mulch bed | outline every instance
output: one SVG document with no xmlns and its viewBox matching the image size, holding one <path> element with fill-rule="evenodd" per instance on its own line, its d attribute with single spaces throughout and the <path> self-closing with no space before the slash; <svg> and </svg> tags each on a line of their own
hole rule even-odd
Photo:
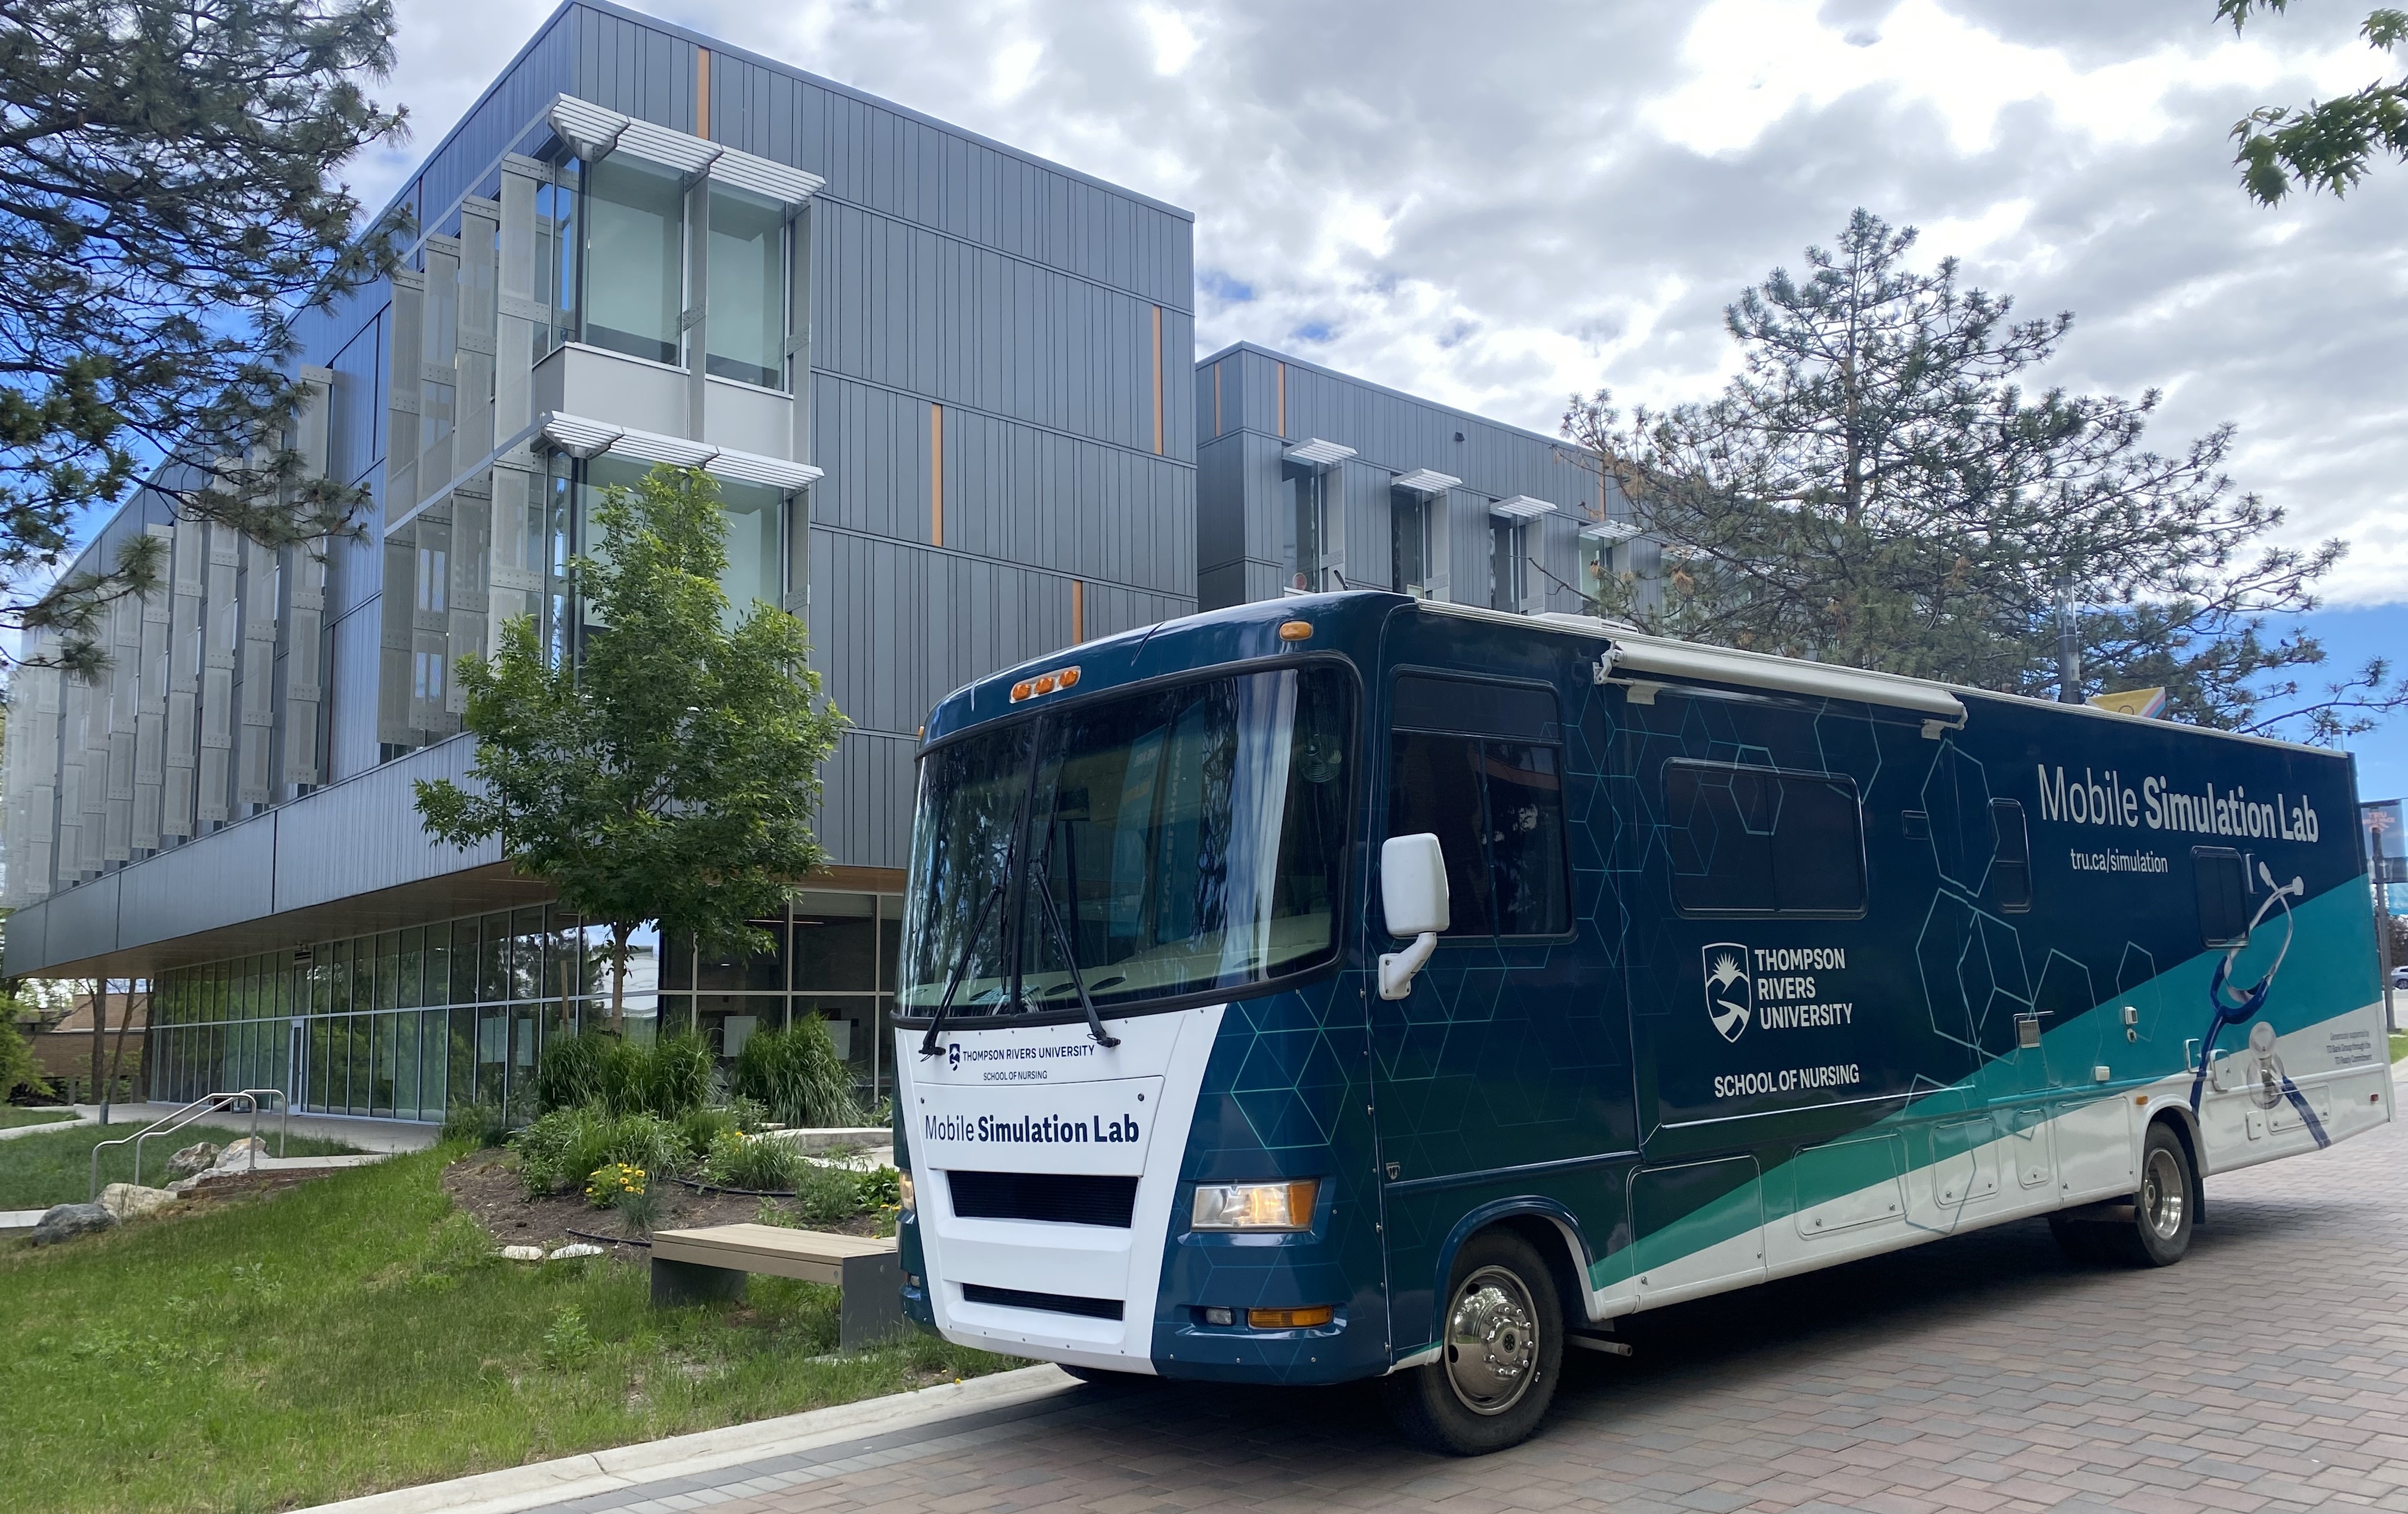
<svg viewBox="0 0 2408 1514">
<path fill-rule="evenodd" d="M 443 1186 L 452 1198 L 501 1245 L 533 1245 L 550 1249 L 595 1235 L 619 1236 L 626 1234 L 614 1211 L 595 1208 L 575 1193 L 528 1198 L 522 1188 L 513 1158 L 500 1151 L 481 1150 L 452 1164 L 443 1174 Z M 797 1223 L 791 1202 L 715 1193 L 706 1193 L 670 1183 L 663 1186 L 658 1229 L 675 1229 L 755 1221 L 765 1203 Z M 809 1228 L 863 1236 L 874 1234 L 875 1217 L 865 1212 L 835 1225 L 815 1225 Z"/>
</svg>

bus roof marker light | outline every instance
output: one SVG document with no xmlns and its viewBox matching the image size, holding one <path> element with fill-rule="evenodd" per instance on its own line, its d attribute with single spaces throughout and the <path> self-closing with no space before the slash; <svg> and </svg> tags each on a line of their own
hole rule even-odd
<svg viewBox="0 0 2408 1514">
<path fill-rule="evenodd" d="M 1011 702 L 1016 703 L 1075 686 L 1080 679 L 1080 670 L 1076 665 L 1053 671 L 1011 685 L 1010 696 Z"/>
<path fill-rule="evenodd" d="M 1284 642 L 1299 642 L 1310 639 L 1313 633 L 1313 628 L 1311 622 L 1303 621 L 1286 621 L 1278 627 L 1278 636 Z"/>
</svg>

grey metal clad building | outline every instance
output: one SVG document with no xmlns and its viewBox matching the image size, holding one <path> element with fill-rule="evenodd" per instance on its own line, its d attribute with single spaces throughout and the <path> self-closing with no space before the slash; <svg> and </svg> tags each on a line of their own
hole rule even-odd
<svg viewBox="0 0 2408 1514">
<path fill-rule="evenodd" d="M 1374 588 L 1516 612 L 1594 613 L 1593 592 L 1600 575 L 1634 575 L 1643 593 L 1653 593 L 1661 551 L 1630 522 L 1630 507 L 1594 455 L 1579 447 L 1374 384 L 1242 341 L 1206 358 L 1197 367 L 1198 603 L 1203 609 L 1271 598 L 1288 591 Z"/>
<path fill-rule="evenodd" d="M 164 538 L 169 592 L 121 607 L 108 632 L 115 665 L 95 686 L 29 670 L 14 685 L 4 774 L 8 973 L 153 979 L 152 1087 L 160 1094 L 282 1087 L 305 1108 L 432 1119 L 465 1098 L 518 1104 L 540 1043 L 609 990 L 593 968 L 592 935 L 487 852 L 435 850 L 411 811 L 411 780 L 464 773 L 473 757 L 451 666 L 491 648 L 503 620 L 530 613 L 556 649 L 575 645 L 577 605 L 564 576 L 600 491 L 660 462 L 703 465 L 719 479 L 730 521 L 730 598 L 775 603 L 807 619 L 829 694 L 853 723 L 829 766 L 822 834 L 838 866 L 780 922 L 776 959 L 715 963 L 662 942 L 637 990 L 641 1013 L 700 1026 L 725 1051 L 790 1014 L 821 1013 L 870 1083 L 892 961 L 918 727 L 935 699 L 966 680 L 1053 648 L 1187 612 L 1196 605 L 1192 216 L 893 105 L 598 0 L 570 0 L 551 17 L 401 193 L 421 234 L 405 272 L 309 321 L 301 360 L 314 392 L 294 444 L 376 501 L 364 537 L 282 554 L 175 516 L 156 492 L 130 502 L 86 553 L 98 562 L 134 532 Z"/>
</svg>

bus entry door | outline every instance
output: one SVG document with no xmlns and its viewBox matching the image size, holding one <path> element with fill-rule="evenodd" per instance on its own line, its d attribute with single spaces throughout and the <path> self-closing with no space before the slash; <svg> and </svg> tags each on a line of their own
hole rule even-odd
<svg viewBox="0 0 2408 1514">
<path fill-rule="evenodd" d="M 1510 1207 L 1549 1212 L 1583 1238 L 1582 1270 L 1604 1251 L 1624 1210 L 1626 1177 L 1636 1149 L 1627 1021 L 1614 941 L 1619 929 L 1600 855 L 1582 820 L 1607 810 L 1602 778 L 1579 725 L 1581 705 L 1610 691 L 1557 685 L 1538 676 L 1569 663 L 1557 637 L 1499 636 L 1493 653 L 1461 645 L 1490 635 L 1488 627 L 1451 620 L 1443 636 L 1455 665 L 1477 664 L 1478 676 L 1445 665 L 1435 647 L 1410 647 L 1386 692 L 1384 835 L 1437 834 L 1446 856 L 1453 924 L 1402 1001 L 1369 997 L 1394 1352 L 1401 1355 L 1435 1339 L 1443 1270 L 1466 1221 Z M 1367 955 L 1400 949 L 1384 935 L 1373 878 Z M 1405 612 L 1406 641 L 1436 617 Z"/>
</svg>

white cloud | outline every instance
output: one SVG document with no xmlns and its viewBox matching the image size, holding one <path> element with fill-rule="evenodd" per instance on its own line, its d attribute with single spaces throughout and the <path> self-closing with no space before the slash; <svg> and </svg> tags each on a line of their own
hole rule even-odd
<svg viewBox="0 0 2408 1514">
<path fill-rule="evenodd" d="M 1159 0 L 1044 6 L 1007 0 L 805 0 L 786 7 L 681 0 L 664 12 L 699 29 L 1197 211 L 1199 350 L 1251 336 L 1383 382 L 1552 432 L 1567 393 L 1610 384 L 1623 401 L 1659 403 L 1709 392 L 1733 365 L 1721 309 L 1744 286 L 1834 236 L 1856 205 L 1924 230 L 1917 258 L 1961 255 L 1966 277 L 2037 313 L 2071 308 L 2080 321 L 2046 382 L 2169 396 L 2153 436 L 2169 450 L 2227 420 L 2240 422 L 2234 478 L 2290 510 L 2289 540 L 2346 534 L 2358 546 L 2331 586 L 2335 601 L 2408 600 L 2408 169 L 2387 165 L 2346 202 L 2306 200 L 2266 213 L 2240 195 L 2225 133 L 2248 107 L 2355 89 L 2386 65 L 2352 37 L 2344 7 L 2259 19 L 2238 39 L 2199 6 L 2141 6 L 2119 0 L 1541 0 L 1466 13 L 1440 0 L 1226 0 L 1209 10 Z M 396 184 L 550 10 L 548 0 L 401 0 L 400 70 L 383 94 L 413 106 L 417 141 L 358 165 L 361 186 Z"/>
</svg>

